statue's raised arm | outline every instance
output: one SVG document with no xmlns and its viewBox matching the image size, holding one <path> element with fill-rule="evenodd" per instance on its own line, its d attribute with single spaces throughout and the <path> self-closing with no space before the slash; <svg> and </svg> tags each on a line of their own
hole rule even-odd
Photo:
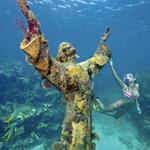
<svg viewBox="0 0 150 150">
<path fill-rule="evenodd" d="M 111 57 L 111 52 L 107 45 L 105 43 L 110 35 L 111 33 L 111 29 L 109 28 L 108 27 L 106 31 L 100 38 L 100 39 L 98 47 L 96 51 L 93 56 L 94 57 L 92 57 L 85 61 L 80 63 L 80 65 L 85 66 L 83 67 L 87 68 L 87 70 L 89 74 L 91 77 L 95 76 L 104 65 L 108 63 L 108 62 Z"/>
<path fill-rule="evenodd" d="M 18 0 L 18 3 L 20 8 L 22 12 L 26 18 L 28 25 L 28 30 L 27 28 L 24 35 L 27 41 L 25 42 L 29 42 L 30 41 L 32 37 L 34 37 L 38 35 L 41 35 L 42 34 L 40 30 L 40 25 L 33 13 L 30 9 L 26 2 L 26 0 Z"/>
<path fill-rule="evenodd" d="M 19 7 L 26 18 L 28 25 L 28 29 L 24 29 L 24 38 L 20 45 L 20 49 L 22 49 L 27 55 L 29 62 L 33 64 L 34 67 L 44 79 L 48 79 L 50 82 L 56 86 L 58 86 L 58 84 L 57 80 L 61 79 L 60 78 L 60 74 L 58 74 L 60 67 L 60 63 L 53 58 L 53 57 L 49 55 L 49 49 L 47 41 L 42 33 L 40 29 L 40 25 L 33 13 L 30 9 L 26 2 L 26 0 L 18 0 Z M 52 71 L 52 75 L 51 73 Z"/>
</svg>

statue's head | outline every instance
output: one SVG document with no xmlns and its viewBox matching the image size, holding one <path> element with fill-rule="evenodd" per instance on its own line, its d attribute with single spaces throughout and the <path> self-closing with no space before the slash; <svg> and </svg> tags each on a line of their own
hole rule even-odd
<svg viewBox="0 0 150 150">
<path fill-rule="evenodd" d="M 59 45 L 58 49 L 58 53 L 57 57 L 59 61 L 63 63 L 67 62 L 71 60 L 71 61 L 76 59 L 76 51 L 74 47 L 68 42 L 61 42 Z"/>
</svg>

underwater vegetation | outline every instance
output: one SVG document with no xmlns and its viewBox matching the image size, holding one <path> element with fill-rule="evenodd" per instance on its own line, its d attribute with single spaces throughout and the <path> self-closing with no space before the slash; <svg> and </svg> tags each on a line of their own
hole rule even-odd
<svg viewBox="0 0 150 150">
<path fill-rule="evenodd" d="M 30 69 L 24 70 L 21 64 L 17 62 L 13 64 L 7 64 L 0 65 L 0 84 L 1 82 L 0 91 L 0 145 L 0 149 L 11 150 L 15 150 L 30 149 L 38 145 L 39 149 L 41 147 L 45 150 L 50 149 L 51 143 L 55 140 L 59 140 L 58 137 L 61 127 L 61 123 L 63 119 L 63 113 L 64 108 L 62 95 L 55 89 L 52 87 L 48 91 L 42 88 L 41 82 L 36 73 L 32 72 L 32 69 Z M 62 99 L 62 101 L 59 100 Z"/>
</svg>

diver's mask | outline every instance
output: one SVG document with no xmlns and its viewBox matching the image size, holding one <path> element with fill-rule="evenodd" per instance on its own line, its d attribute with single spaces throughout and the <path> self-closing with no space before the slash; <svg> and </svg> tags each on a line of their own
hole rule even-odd
<svg viewBox="0 0 150 150">
<path fill-rule="evenodd" d="M 136 76 L 131 73 L 127 73 L 123 78 L 123 80 L 125 83 L 129 83 L 137 81 L 136 80 Z"/>
</svg>

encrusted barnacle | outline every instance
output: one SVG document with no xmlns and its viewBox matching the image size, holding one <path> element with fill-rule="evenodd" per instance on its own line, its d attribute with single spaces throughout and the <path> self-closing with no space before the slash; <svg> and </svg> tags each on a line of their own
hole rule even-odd
<svg viewBox="0 0 150 150">
<path fill-rule="evenodd" d="M 87 102 L 83 100 L 81 102 L 80 100 L 77 104 L 78 108 L 82 110 L 86 107 Z"/>
<path fill-rule="evenodd" d="M 94 54 L 96 55 L 92 58 L 92 62 L 98 64 L 96 65 L 102 66 L 104 64 L 108 61 L 108 57 L 106 56 L 100 55 Z"/>
<path fill-rule="evenodd" d="M 74 130 L 73 129 L 72 136 L 72 145 L 74 142 L 74 144 L 78 143 L 79 144 L 83 144 L 83 140 L 84 136 L 89 132 L 87 132 L 88 128 L 86 122 L 80 121 L 82 122 L 76 123 L 72 121 L 72 126 Z"/>
<path fill-rule="evenodd" d="M 81 94 L 77 93 L 74 95 L 74 100 L 77 101 L 81 101 L 82 99 Z"/>
</svg>

